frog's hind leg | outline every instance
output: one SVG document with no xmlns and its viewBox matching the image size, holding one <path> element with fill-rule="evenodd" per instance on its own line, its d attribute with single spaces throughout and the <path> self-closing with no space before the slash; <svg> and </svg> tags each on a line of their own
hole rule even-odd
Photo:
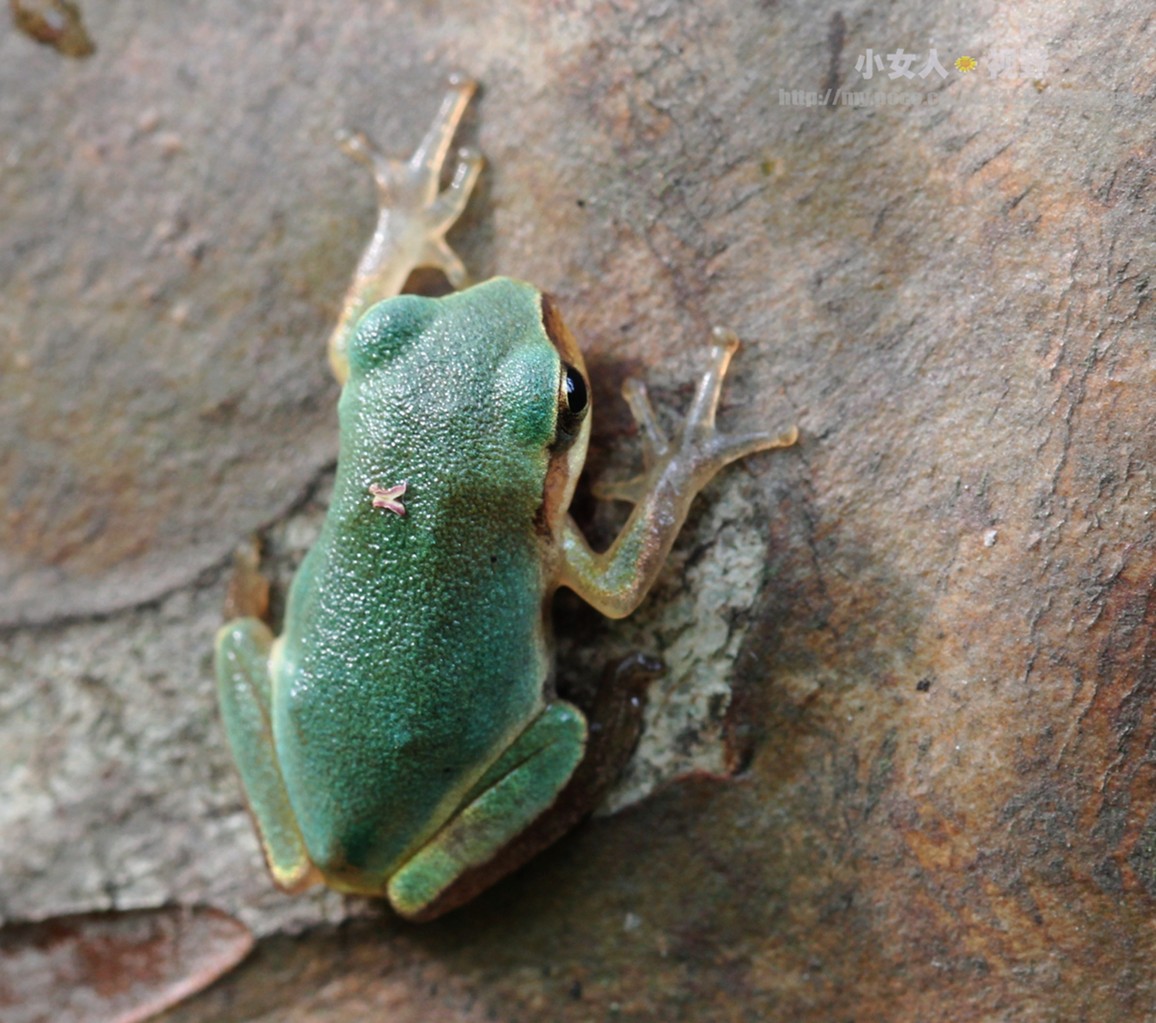
<svg viewBox="0 0 1156 1023">
<path fill-rule="evenodd" d="M 463 904 L 515 870 L 570 830 L 596 807 L 619 777 L 640 736 L 647 687 L 662 670 L 662 664 L 638 654 L 608 667 L 583 728 L 577 728 L 582 715 L 567 703 L 555 704 L 494 764 L 465 800 L 465 810 L 408 863 L 393 880 L 388 893 L 396 908 L 411 919 L 429 920 Z M 503 844 L 493 839 L 479 844 L 472 818 L 506 820 L 495 806 L 512 803 L 518 807 L 503 830 L 508 837 Z M 551 797 L 537 789 L 556 786 L 564 766 L 576 752 L 583 759 Z M 538 798 L 522 802 L 526 790 L 536 791 Z M 545 766 L 549 778 L 542 780 L 535 774 Z M 547 766 L 543 745 L 552 745 Z M 468 842 L 470 856 L 459 855 Z M 586 736 L 584 754 L 578 743 Z"/>
<path fill-rule="evenodd" d="M 266 624 L 254 618 L 241 618 L 228 623 L 218 633 L 216 644 L 216 670 L 220 704 L 227 734 L 271 874 L 279 887 L 296 892 L 319 879 L 309 860 L 276 759 L 271 722 L 271 689 L 269 661 L 274 639 Z"/>
<path fill-rule="evenodd" d="M 460 904 L 526 860 L 537 848 L 510 861 L 505 852 L 518 845 L 518 837 L 551 807 L 583 758 L 587 732 L 586 719 L 575 706 L 559 701 L 551 704 L 521 733 L 468 794 L 455 816 L 390 879 L 387 894 L 392 905 L 401 915 L 414 920 L 430 919 Z"/>
</svg>

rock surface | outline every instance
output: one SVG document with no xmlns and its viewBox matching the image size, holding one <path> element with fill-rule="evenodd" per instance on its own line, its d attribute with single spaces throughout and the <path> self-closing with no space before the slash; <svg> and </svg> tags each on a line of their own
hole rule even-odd
<svg viewBox="0 0 1156 1023">
<path fill-rule="evenodd" d="M 1142 1020 L 1152 1011 L 1156 850 L 1152 652 L 1154 361 L 1150 274 L 1156 264 L 1153 23 L 1142 3 L 829 6 L 798 3 L 417 5 L 349 0 L 244 8 L 218 0 L 195 5 L 82 3 L 95 54 L 74 61 L 15 32 L 0 34 L 0 487 L 6 495 L 0 551 L 0 913 L 8 922 L 169 904 L 214 906 L 244 920 L 263 940 L 241 971 L 165 1018 L 199 1020 L 506 1020 Z M 486 89 L 462 133 L 490 162 L 453 243 L 478 278 L 505 272 L 551 290 L 588 355 L 598 405 L 592 472 L 627 473 L 638 450 L 617 386 L 641 374 L 671 422 L 685 405 L 710 324 L 727 323 L 745 340 L 725 396 L 722 425 L 802 428 L 801 445 L 733 469 L 701 498 L 656 593 L 635 619 L 611 625 L 567 601 L 560 675 L 577 689 L 609 659 L 636 647 L 667 658 L 642 750 L 615 802 L 629 808 L 587 825 L 474 904 L 430 926 L 405 927 L 374 906 L 316 892 L 293 900 L 270 891 L 216 719 L 209 654 L 231 548 L 263 528 L 282 584 L 317 526 L 335 449 L 334 398 L 321 347 L 372 217 L 371 187 L 330 141 L 337 128 L 359 126 L 402 153 L 422 134 L 447 68 L 466 68 Z M 619 514 L 582 497 L 577 511 L 594 536 L 609 537 Z M 669 779 L 693 768 L 738 768 L 737 778 Z"/>
</svg>

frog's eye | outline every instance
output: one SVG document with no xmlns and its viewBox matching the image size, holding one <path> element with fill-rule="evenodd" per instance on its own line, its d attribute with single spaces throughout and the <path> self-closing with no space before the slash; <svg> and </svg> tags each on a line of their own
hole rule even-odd
<svg viewBox="0 0 1156 1023">
<path fill-rule="evenodd" d="M 588 388 L 582 373 L 568 364 L 563 363 L 560 376 L 557 420 L 554 447 L 560 449 L 567 447 L 576 439 L 582 422 L 589 408 Z"/>
<path fill-rule="evenodd" d="M 561 396 L 565 405 L 565 413 L 580 423 L 586 412 L 588 407 L 588 395 L 586 383 L 581 373 L 573 367 L 567 364 L 563 364 L 562 375 Z"/>
</svg>

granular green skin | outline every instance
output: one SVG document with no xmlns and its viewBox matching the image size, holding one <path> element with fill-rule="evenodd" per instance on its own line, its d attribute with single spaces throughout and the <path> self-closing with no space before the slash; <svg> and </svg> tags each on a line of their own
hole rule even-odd
<svg viewBox="0 0 1156 1023">
<path fill-rule="evenodd" d="M 409 296 L 380 305 L 364 318 L 351 348 L 351 376 L 340 403 L 341 453 L 333 500 L 320 540 L 307 557 L 292 587 L 275 686 L 274 731 L 281 768 L 312 862 L 380 883 L 414 847 L 440 826 L 485 768 L 541 710 L 549 666 L 542 617 L 546 586 L 535 518 L 541 499 L 554 423 L 559 359 L 541 328 L 537 292 L 525 285 L 498 279 L 481 288 L 437 301 Z M 368 487 L 407 482 L 404 517 L 373 507 Z"/>
</svg>

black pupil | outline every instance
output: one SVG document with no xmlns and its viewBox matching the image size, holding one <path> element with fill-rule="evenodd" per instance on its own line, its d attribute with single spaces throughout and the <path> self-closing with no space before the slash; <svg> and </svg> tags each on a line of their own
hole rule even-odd
<svg viewBox="0 0 1156 1023">
<path fill-rule="evenodd" d="M 580 412 L 586 407 L 587 401 L 586 386 L 581 374 L 568 365 L 564 365 L 564 372 L 565 376 L 564 387 L 569 411 L 572 415 Z"/>
</svg>

